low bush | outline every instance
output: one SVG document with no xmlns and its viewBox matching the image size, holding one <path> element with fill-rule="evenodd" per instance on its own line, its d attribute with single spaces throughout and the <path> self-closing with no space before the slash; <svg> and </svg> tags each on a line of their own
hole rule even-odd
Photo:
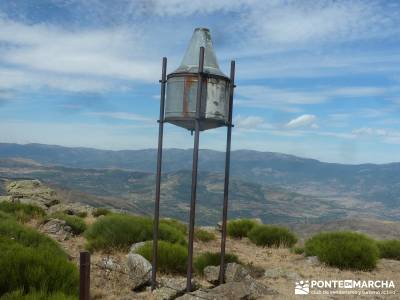
<svg viewBox="0 0 400 300">
<path fill-rule="evenodd" d="M 254 243 L 259 246 L 274 247 L 291 247 L 297 242 L 297 238 L 294 233 L 293 233 L 288 229 L 284 227 L 268 225 L 258 225 L 253 227 L 248 234 L 249 239 Z"/>
<path fill-rule="evenodd" d="M 13 216 L 19 221 L 22 222 L 26 222 L 33 218 L 41 218 L 45 216 L 45 211 L 41 208 L 37 206 L 30 204 L 15 203 L 7 202 L 1 202 L 0 205 L 0 210 Z"/>
<path fill-rule="evenodd" d="M 108 215 L 112 213 L 109 209 L 105 208 L 97 208 L 93 210 L 92 215 L 95 217 L 104 216 Z"/>
<path fill-rule="evenodd" d="M 379 255 L 379 251 L 376 244 L 373 240 L 362 234 L 351 232 L 328 232 L 315 235 L 305 243 L 305 252 L 307 256 L 317 256 L 320 261 L 332 266 L 342 269 L 369 270 L 375 268 Z"/>
<path fill-rule="evenodd" d="M 76 216 L 80 217 L 81 218 L 86 218 L 88 214 L 86 211 L 81 211 L 77 213 Z"/>
<path fill-rule="evenodd" d="M 181 232 L 185 235 L 187 234 L 188 230 L 187 225 L 175 219 L 171 219 L 170 218 L 166 219 L 162 219 L 160 220 L 160 224 L 165 224 L 175 228 L 176 229 Z"/>
<path fill-rule="evenodd" d="M 253 220 L 249 219 L 236 219 L 238 220 L 233 220 L 228 222 L 227 227 L 227 232 L 230 237 L 239 238 L 247 237 L 250 230 L 257 225 L 257 222 Z"/>
<path fill-rule="evenodd" d="M 21 290 L 19 290 L 9 293 L 8 293 L 0 297 L 0 300 L 76 300 L 76 296 L 65 295 L 64 293 L 56 292 L 57 293 L 47 294 L 45 291 L 33 292 L 26 294 Z"/>
<path fill-rule="evenodd" d="M 87 228 L 87 226 L 85 222 L 80 217 L 72 215 L 68 215 L 63 213 L 56 213 L 51 215 L 46 219 L 54 218 L 66 221 L 66 225 L 70 226 L 74 234 L 78 235 L 84 232 Z"/>
<path fill-rule="evenodd" d="M 42 299 L 34 296 L 19 297 L 22 291 L 27 294 L 40 290 L 42 294 L 63 293 L 72 297 L 77 297 L 79 278 L 77 268 L 73 263 L 69 262 L 66 254 L 54 241 L 42 234 L 32 229 L 27 228 L 11 219 L 1 219 L 0 224 L 0 295 L 7 294 L 4 299 Z M 65 299 L 63 298 L 53 298 L 56 299 Z"/>
<path fill-rule="evenodd" d="M 380 241 L 377 241 L 377 245 L 379 250 L 379 254 L 380 258 L 385 258 L 389 259 L 400 260 L 400 240 L 384 240 Z"/>
<path fill-rule="evenodd" d="M 158 241 L 158 253 L 157 257 L 158 261 L 158 268 L 161 272 L 170 273 L 179 273 L 184 274 L 186 270 L 187 262 L 187 248 L 184 246 L 163 241 Z M 152 260 L 152 242 L 147 242 L 137 250 L 137 253 L 141 255 L 151 262 Z"/>
<path fill-rule="evenodd" d="M 290 250 L 292 253 L 300 255 L 304 253 L 304 251 L 305 251 L 303 247 L 292 247 Z"/>
<path fill-rule="evenodd" d="M 92 251 L 101 249 L 106 250 L 118 249 L 125 250 L 129 248 L 134 243 L 145 241 L 152 240 L 153 236 L 153 223 L 151 218 L 120 214 L 110 214 L 98 220 L 88 228 L 85 234 L 88 241 L 87 248 Z M 167 224 L 161 223 L 159 227 L 159 239 L 173 243 L 186 244 L 185 235 L 181 232 Z"/>
<path fill-rule="evenodd" d="M 195 240 L 203 242 L 207 242 L 215 240 L 216 238 L 215 234 L 211 232 L 198 228 L 197 229 L 196 227 L 194 236 Z"/>
<path fill-rule="evenodd" d="M 202 274 L 203 274 L 204 270 L 207 266 L 216 266 L 220 265 L 220 253 L 218 252 L 205 252 L 194 258 L 194 268 L 197 273 Z M 224 261 L 226 263 L 224 264 L 236 262 L 234 263 L 240 263 L 238 257 L 234 254 L 229 253 L 225 253 L 225 257 Z"/>
</svg>

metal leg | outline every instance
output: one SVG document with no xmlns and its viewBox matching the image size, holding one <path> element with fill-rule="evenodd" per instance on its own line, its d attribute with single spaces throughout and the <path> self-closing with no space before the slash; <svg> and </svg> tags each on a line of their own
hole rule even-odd
<svg viewBox="0 0 400 300">
<path fill-rule="evenodd" d="M 90 253 L 86 251 L 84 252 L 80 252 L 80 291 L 79 300 L 89 300 L 90 298 Z"/>
<path fill-rule="evenodd" d="M 154 211 L 153 230 L 153 243 L 152 266 L 152 273 L 151 286 L 152 290 L 156 288 L 157 283 L 156 282 L 157 265 L 158 247 L 159 219 L 160 194 L 161 174 L 162 158 L 163 136 L 164 105 L 165 101 L 166 75 L 167 60 L 164 56 L 162 63 L 162 79 L 160 80 L 161 86 L 160 106 L 159 129 L 158 143 L 157 162 L 156 185 L 156 190 Z"/>
<path fill-rule="evenodd" d="M 227 134 L 226 155 L 225 166 L 224 194 L 223 206 L 222 225 L 220 263 L 219 280 L 220 284 L 224 284 L 225 267 L 225 249 L 226 245 L 227 225 L 228 201 L 229 185 L 230 163 L 231 141 L 232 125 L 233 97 L 235 73 L 235 61 L 231 61 L 230 78 L 230 84 L 229 107 L 228 123 Z"/>
<path fill-rule="evenodd" d="M 197 182 L 198 160 L 199 143 L 200 127 L 200 120 L 201 100 L 203 85 L 203 76 L 204 54 L 204 47 L 200 47 L 198 81 L 196 104 L 195 134 L 194 139 L 193 157 L 192 174 L 191 196 L 190 211 L 189 234 L 188 255 L 187 276 L 187 280 L 186 289 L 189 293 L 192 289 L 191 279 L 192 279 L 193 252 L 194 229 L 195 221 L 196 192 L 197 188 Z"/>
</svg>

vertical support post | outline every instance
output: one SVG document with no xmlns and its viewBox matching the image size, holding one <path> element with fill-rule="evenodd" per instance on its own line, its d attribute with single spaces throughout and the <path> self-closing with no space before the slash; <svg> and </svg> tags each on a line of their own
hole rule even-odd
<svg viewBox="0 0 400 300">
<path fill-rule="evenodd" d="M 230 75 L 229 108 L 227 134 L 226 154 L 225 165 L 224 193 L 223 206 L 222 224 L 221 243 L 220 260 L 219 283 L 222 284 L 224 283 L 225 268 L 224 269 L 225 261 L 225 252 L 227 229 L 228 200 L 229 188 L 230 162 L 231 142 L 231 136 L 233 124 L 232 123 L 233 101 L 233 97 L 235 85 L 235 61 L 231 61 Z"/>
<path fill-rule="evenodd" d="M 195 214 L 196 198 L 197 182 L 198 160 L 199 144 L 201 109 L 201 101 L 203 86 L 203 77 L 204 55 L 204 47 L 200 47 L 199 59 L 198 76 L 198 82 L 196 102 L 195 129 L 193 154 L 192 173 L 191 198 L 190 209 L 189 234 L 188 254 L 187 275 L 187 280 L 186 289 L 189 293 L 192 289 L 192 285 L 191 281 L 192 277 L 193 257 L 193 244 L 194 236 Z"/>
<path fill-rule="evenodd" d="M 160 81 L 161 85 L 160 106 L 160 113 L 158 122 L 159 124 L 158 147 L 157 158 L 156 185 L 156 189 L 154 209 L 153 232 L 153 241 L 152 264 L 152 270 L 151 287 L 153 291 L 156 287 L 157 283 L 156 282 L 158 250 L 159 219 L 160 195 L 161 175 L 162 157 L 164 118 L 165 95 L 166 83 L 166 79 L 167 59 L 165 56 L 162 61 L 162 76 Z"/>
<path fill-rule="evenodd" d="M 80 252 L 80 281 L 79 300 L 90 300 L 90 253 L 88 252 Z"/>
</svg>

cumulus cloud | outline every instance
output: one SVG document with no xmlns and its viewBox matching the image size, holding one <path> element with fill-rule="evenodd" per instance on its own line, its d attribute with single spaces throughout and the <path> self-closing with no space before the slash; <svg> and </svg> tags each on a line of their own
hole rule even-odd
<svg viewBox="0 0 400 300">
<path fill-rule="evenodd" d="M 263 118 L 258 116 L 245 116 L 237 115 L 239 116 L 235 117 L 234 122 L 237 128 L 242 129 L 254 129 L 260 127 L 260 126 L 265 124 L 265 122 Z"/>
<path fill-rule="evenodd" d="M 316 119 L 316 116 L 311 114 L 305 114 L 289 121 L 286 125 L 286 127 L 291 129 L 303 127 L 308 126 L 313 126 Z"/>
</svg>

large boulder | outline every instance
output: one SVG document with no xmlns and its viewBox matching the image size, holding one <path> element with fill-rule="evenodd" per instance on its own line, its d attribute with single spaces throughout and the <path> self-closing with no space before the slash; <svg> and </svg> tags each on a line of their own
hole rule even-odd
<svg viewBox="0 0 400 300">
<path fill-rule="evenodd" d="M 228 263 L 225 268 L 225 276 L 224 278 L 225 282 L 238 282 L 244 280 L 249 274 L 248 270 L 243 266 L 239 264 L 235 263 Z M 219 282 L 219 275 L 220 267 L 218 266 L 207 266 L 204 270 L 204 276 L 207 281 L 213 284 L 218 284 Z"/>
<path fill-rule="evenodd" d="M 132 244 L 132 246 L 130 248 L 130 253 L 137 253 L 137 250 L 144 245 L 145 245 L 146 242 L 140 242 Z"/>
<path fill-rule="evenodd" d="M 185 295 L 176 299 L 185 300 L 196 300 L 201 299 L 217 300 L 255 299 L 262 297 L 266 295 L 272 295 L 277 293 L 275 292 L 253 278 L 245 267 L 236 263 L 228 263 L 225 268 L 225 283 L 210 289 L 200 289 L 194 292 L 185 294 Z M 204 275 L 207 281 L 217 285 L 218 282 L 219 270 L 219 266 L 207 266 L 204 270 Z"/>
<path fill-rule="evenodd" d="M 9 196 L 0 196 L 0 203 L 3 202 L 11 202 L 11 197 Z"/>
<path fill-rule="evenodd" d="M 43 185 L 40 181 L 36 180 L 21 180 L 19 181 L 13 181 L 7 184 L 6 189 L 8 194 L 11 198 L 11 202 L 30 204 L 36 205 L 46 209 L 60 202 L 55 191 Z"/>
<path fill-rule="evenodd" d="M 80 216 L 85 213 L 88 214 L 91 212 L 91 208 L 87 206 L 85 206 L 79 203 L 58 203 L 48 208 L 48 214 L 58 213 L 59 212 L 64 213 L 70 215 Z"/>
<path fill-rule="evenodd" d="M 60 241 L 64 241 L 69 239 L 72 235 L 72 231 L 71 227 L 66 224 L 66 221 L 58 219 L 49 219 L 46 223 L 42 224 L 39 229 L 43 232 L 51 236 L 57 240 Z"/>
<path fill-rule="evenodd" d="M 215 284 L 217 284 L 219 281 L 219 275 L 220 267 L 218 266 L 207 266 L 203 271 L 205 279 L 210 283 Z"/>
<path fill-rule="evenodd" d="M 266 278 L 276 279 L 281 277 L 286 278 L 293 281 L 299 280 L 302 278 L 301 277 L 298 273 L 281 268 L 273 268 L 265 271 L 264 276 Z"/>
<path fill-rule="evenodd" d="M 127 257 L 127 265 L 129 277 L 131 280 L 132 289 L 134 290 L 140 288 L 145 285 L 150 281 L 151 277 L 151 273 L 152 267 L 149 261 L 148 261 L 142 256 L 138 254 L 133 253 L 129 253 Z"/>
<path fill-rule="evenodd" d="M 243 266 L 239 264 L 235 263 L 229 263 L 226 265 L 225 272 L 225 282 L 236 282 L 241 281 L 250 276 L 248 270 Z"/>
<path fill-rule="evenodd" d="M 182 277 L 175 278 L 173 277 L 161 277 L 159 281 L 159 286 L 161 286 L 153 291 L 153 296 L 154 296 L 156 300 L 170 300 L 175 299 L 175 298 L 184 294 L 186 289 L 186 278 Z"/>
</svg>

